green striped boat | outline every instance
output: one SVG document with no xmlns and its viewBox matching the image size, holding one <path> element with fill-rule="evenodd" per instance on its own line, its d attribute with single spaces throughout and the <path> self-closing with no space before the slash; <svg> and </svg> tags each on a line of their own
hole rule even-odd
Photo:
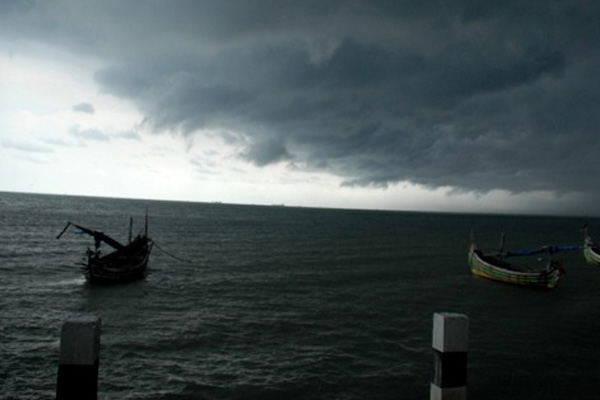
<svg viewBox="0 0 600 400">
<path fill-rule="evenodd" d="M 587 229 L 583 248 L 583 252 L 586 262 L 591 265 L 596 266 L 600 266 L 600 248 L 597 246 L 589 235 L 587 235 Z"/>
<path fill-rule="evenodd" d="M 468 259 L 470 268 L 473 275 L 484 278 L 515 285 L 538 288 L 551 289 L 555 287 L 564 271 L 562 264 L 559 260 L 551 257 L 545 269 L 534 270 L 524 267 L 508 263 L 492 255 L 487 255 L 477 248 L 475 243 L 471 242 Z"/>
</svg>

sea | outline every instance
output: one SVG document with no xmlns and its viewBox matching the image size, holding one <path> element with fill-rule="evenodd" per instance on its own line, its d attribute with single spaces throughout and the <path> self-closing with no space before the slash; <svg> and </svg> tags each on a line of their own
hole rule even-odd
<svg viewBox="0 0 600 400">
<path fill-rule="evenodd" d="M 0 193 L 0 395 L 0 399 L 55 399 L 61 328 L 66 321 L 92 315 L 102 318 L 98 398 L 139 400 L 232 399 L 428 399 L 433 369 L 431 342 L 434 312 L 461 312 L 469 317 L 469 343 L 467 389 L 469 399 L 598 399 L 600 364 L 600 270 L 586 264 L 581 251 L 562 253 L 566 272 L 555 290 L 526 289 L 471 276 L 467 263 L 467 247 L 472 234 L 482 250 L 498 251 L 501 233 L 506 233 L 505 250 L 552 245 L 582 245 L 583 217 L 556 217 L 398 212 L 138 200 L 8 193 Z M 101 287 L 86 283 L 79 266 L 93 239 L 70 228 L 58 241 L 57 236 L 69 221 L 104 233 L 123 242 L 127 240 L 130 216 L 134 218 L 134 233 L 142 230 L 147 209 L 149 235 L 155 242 L 146 279 L 137 282 Z M 591 234 L 600 234 L 600 219 L 587 218 Z"/>
</svg>

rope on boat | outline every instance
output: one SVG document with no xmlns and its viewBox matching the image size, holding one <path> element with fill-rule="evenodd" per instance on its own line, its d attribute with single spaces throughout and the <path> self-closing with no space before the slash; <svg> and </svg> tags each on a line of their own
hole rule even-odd
<svg viewBox="0 0 600 400">
<path fill-rule="evenodd" d="M 154 245 L 161 251 L 167 255 L 177 260 L 188 263 L 192 263 L 191 262 L 190 260 L 183 259 L 172 254 L 160 247 L 158 243 L 154 241 Z"/>
</svg>

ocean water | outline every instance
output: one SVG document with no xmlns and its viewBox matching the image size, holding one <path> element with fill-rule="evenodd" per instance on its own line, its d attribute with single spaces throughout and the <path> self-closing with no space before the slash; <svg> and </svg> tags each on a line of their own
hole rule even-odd
<svg viewBox="0 0 600 400">
<path fill-rule="evenodd" d="M 567 273 L 554 291 L 522 289 L 470 276 L 466 251 L 471 230 L 483 249 L 497 250 L 501 231 L 507 233 L 507 250 L 549 244 L 580 244 L 582 219 L 317 209 L 172 202 L 0 193 L 0 399 L 53 399 L 55 392 L 61 326 L 66 320 L 83 315 L 99 315 L 102 320 L 99 399 L 428 399 L 432 371 L 431 334 L 433 312 L 464 312 L 470 319 L 468 391 L 469 399 L 596 399 L 600 352 L 600 270 L 586 265 L 580 252 L 563 253 Z M 77 266 L 92 239 L 69 230 L 59 241 L 55 238 L 68 221 L 102 231 L 119 240 L 126 240 L 131 215 L 136 229 L 141 230 L 146 207 L 149 211 L 149 234 L 156 242 L 146 280 L 118 286 L 89 286 Z M 600 231 L 600 220 L 588 219 L 592 234 Z"/>
</svg>

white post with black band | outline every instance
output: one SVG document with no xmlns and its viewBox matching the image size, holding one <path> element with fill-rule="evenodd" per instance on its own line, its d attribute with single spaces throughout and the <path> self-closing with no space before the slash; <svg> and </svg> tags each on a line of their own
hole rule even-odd
<svg viewBox="0 0 600 400">
<path fill-rule="evenodd" d="M 64 323 L 61 331 L 60 352 L 58 371 L 56 400 L 97 400 L 100 341 L 100 335 L 101 321 L 99 317 L 85 317 L 70 321 Z"/>
<path fill-rule="evenodd" d="M 435 313 L 433 319 L 433 331 L 432 344 L 434 368 L 430 394 L 430 400 L 466 400 L 466 393 L 468 334 L 468 318 L 465 314 L 451 313 Z"/>
</svg>

